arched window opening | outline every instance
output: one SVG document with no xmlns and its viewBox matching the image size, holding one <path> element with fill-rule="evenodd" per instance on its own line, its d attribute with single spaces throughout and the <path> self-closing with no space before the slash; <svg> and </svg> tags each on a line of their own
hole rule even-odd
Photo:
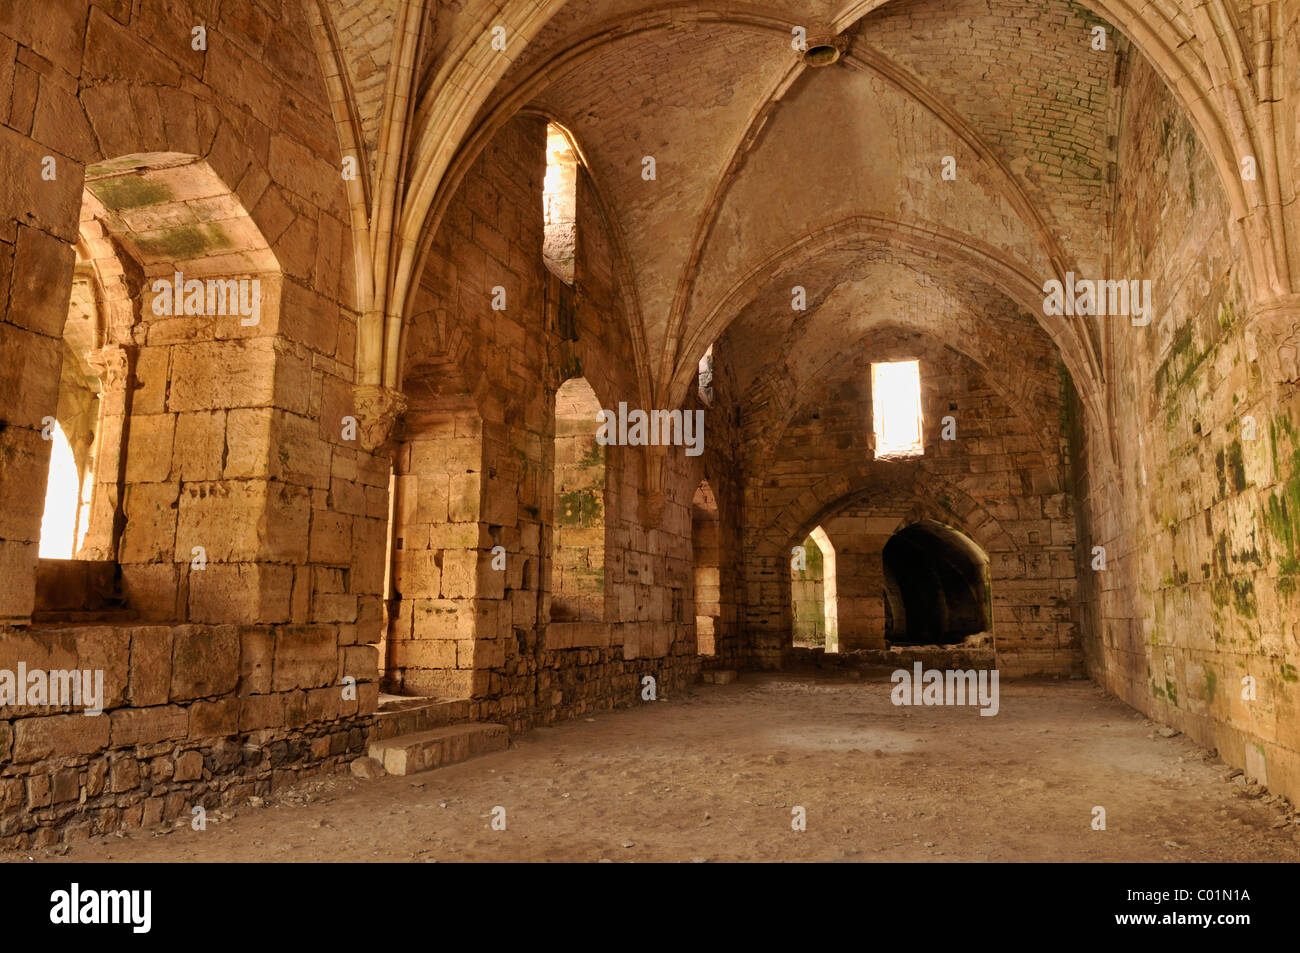
<svg viewBox="0 0 1300 953">
<path fill-rule="evenodd" d="M 596 440 L 600 404 L 591 386 L 581 377 L 567 380 L 556 393 L 552 585 L 550 618 L 557 622 L 604 620 L 605 481 L 606 448 Z"/>
<path fill-rule="evenodd" d="M 716 639 L 721 611 L 719 523 L 717 501 L 706 479 L 699 484 L 692 501 L 692 540 L 694 560 L 695 619 L 698 654 L 705 656 L 717 655 Z"/>
<path fill-rule="evenodd" d="M 791 561 L 792 610 L 794 645 L 798 647 L 821 648 L 829 652 L 839 652 L 838 623 L 838 605 L 835 550 L 824 530 L 818 525 L 803 541 Z"/>
<path fill-rule="evenodd" d="M 93 362 L 93 354 L 102 343 L 104 319 L 101 310 L 102 293 L 96 280 L 94 266 L 82 257 L 80 245 L 63 332 L 63 352 L 55 417 L 47 420 L 43 433 L 52 445 L 38 558 L 66 560 L 80 558 L 89 525 L 90 509 L 95 481 L 94 464 L 96 442 L 100 423 L 100 374 Z"/>
<path fill-rule="evenodd" d="M 543 256 L 548 268 L 567 283 L 573 284 L 575 276 L 576 244 L 576 202 L 578 167 L 577 151 L 567 133 L 558 124 L 550 123 L 547 128 L 547 163 L 543 191 L 544 235 Z"/>
<path fill-rule="evenodd" d="M 714 393 L 713 387 L 714 365 L 714 348 L 711 344 L 699 362 L 698 369 L 698 388 L 700 398 L 704 404 L 711 406 L 713 401 Z"/>
<path fill-rule="evenodd" d="M 872 384 L 874 455 L 876 459 L 888 459 L 918 456 L 923 453 L 921 393 L 918 361 L 909 361 L 872 364 Z"/>
<path fill-rule="evenodd" d="M 988 558 L 980 547 L 960 532 L 933 521 L 924 521 L 899 530 L 884 547 L 886 638 L 890 644 L 935 645 L 960 643 L 966 636 L 992 630 Z"/>
<path fill-rule="evenodd" d="M 251 471 L 232 474 L 227 429 L 243 441 L 245 461 L 253 456 L 248 422 L 227 414 L 236 387 L 216 384 L 221 366 L 268 355 L 279 316 L 279 267 L 273 253 L 236 196 L 203 159 L 176 153 L 147 153 L 86 166 L 56 405 L 52 412 L 74 463 L 70 472 L 62 444 L 53 448 L 40 556 L 32 619 L 40 623 L 104 619 L 104 612 L 128 612 L 145 621 L 227 622 L 234 614 L 229 573 L 259 560 L 266 528 L 255 534 L 233 524 L 231 494 L 206 489 L 222 479 L 255 478 Z M 261 579 L 245 587 L 241 575 L 240 606 L 259 605 Z M 245 415 L 257 404 L 251 383 L 240 395 Z M 269 436 L 274 410 L 259 406 Z M 249 506 L 239 517 L 254 519 Z"/>
<path fill-rule="evenodd" d="M 40 538 L 39 557 L 49 559 L 72 559 L 86 530 L 81 523 L 81 476 L 70 444 L 61 426 L 55 422 L 51 434 L 51 453 Z"/>
</svg>

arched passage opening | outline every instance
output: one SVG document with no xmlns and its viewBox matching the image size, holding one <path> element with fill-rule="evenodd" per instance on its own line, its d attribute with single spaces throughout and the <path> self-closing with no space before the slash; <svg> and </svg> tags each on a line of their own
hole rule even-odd
<svg viewBox="0 0 1300 953">
<path fill-rule="evenodd" d="M 51 456 L 38 556 L 42 559 L 86 559 L 95 557 L 82 552 L 88 531 L 95 478 L 96 442 L 100 427 L 100 373 L 93 363 L 94 352 L 104 343 L 104 292 L 93 264 L 84 258 L 84 244 L 79 242 L 69 304 L 63 326 L 63 350 L 55 415 L 42 421 L 42 438 L 51 441 Z"/>
<path fill-rule="evenodd" d="M 717 502 L 708 480 L 703 480 L 697 488 L 692 500 L 692 542 L 694 562 L 694 577 L 695 621 L 698 655 L 715 656 L 718 624 L 721 612 L 719 523 Z"/>
<path fill-rule="evenodd" d="M 828 536 L 821 526 L 817 526 L 793 552 L 791 562 L 791 598 L 793 641 L 796 647 L 821 648 L 829 652 L 839 652 L 838 625 L 838 604 L 835 549 Z"/>
<path fill-rule="evenodd" d="M 885 582 L 884 592 L 886 640 L 892 644 L 959 644 L 966 636 L 992 630 L 991 592 L 988 557 L 980 547 L 962 533 L 934 521 L 926 520 L 902 528 L 889 539 L 883 550 Z"/>
<path fill-rule="evenodd" d="M 71 559 L 78 548 L 80 539 L 84 534 L 84 527 L 80 522 L 82 476 L 69 441 L 60 425 L 56 421 L 51 426 L 51 454 L 41 529 L 39 556 L 43 559 Z"/>
<path fill-rule="evenodd" d="M 55 413 L 41 420 L 41 434 L 56 450 L 46 485 L 63 488 L 47 497 L 33 613 L 35 622 L 98 620 L 122 610 L 155 621 L 225 622 L 236 616 L 289 619 L 283 602 L 269 609 L 265 601 L 286 589 L 288 569 L 251 569 L 301 547 L 302 532 L 268 533 L 266 519 L 287 518 L 310 495 L 306 487 L 272 487 L 271 435 L 295 429 L 276 404 L 281 277 L 276 257 L 239 199 L 204 160 L 180 153 L 142 153 L 87 165 L 69 301 L 62 317 L 62 356 Z M 298 461 L 282 446 L 276 454 L 281 479 Z M 71 453 L 74 475 L 59 475 L 68 469 L 59 436 Z"/>
<path fill-rule="evenodd" d="M 590 384 L 582 377 L 567 379 L 557 392 L 555 405 L 554 504 L 552 535 L 552 573 L 550 617 L 553 622 L 604 621 L 605 518 L 606 450 L 596 438 L 600 403 Z"/>
</svg>

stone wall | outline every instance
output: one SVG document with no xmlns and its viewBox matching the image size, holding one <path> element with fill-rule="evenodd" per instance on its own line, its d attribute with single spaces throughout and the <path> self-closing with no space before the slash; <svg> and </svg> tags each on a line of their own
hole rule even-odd
<svg viewBox="0 0 1300 953">
<path fill-rule="evenodd" d="M 0 669 L 101 669 L 110 711 L 97 717 L 6 707 L 0 714 L 0 838 L 7 847 L 48 841 L 60 827 L 101 830 L 146 822 L 283 783 L 294 773 L 332 765 L 359 749 L 375 704 L 375 650 L 380 628 L 389 463 L 365 452 L 350 429 L 356 344 L 349 215 L 328 99 L 303 9 L 297 5 L 71 2 L 4 6 L 0 20 L 0 248 L 0 537 Z M 120 578 L 122 606 L 105 615 L 72 613 L 58 628 L 33 623 L 42 499 L 50 446 L 41 436 L 43 419 L 60 413 L 60 364 L 72 343 L 99 380 L 95 497 L 86 551 Z M 154 282 L 177 270 L 189 279 L 258 279 L 263 293 L 260 321 L 246 325 L 238 314 L 156 308 Z M 64 335 L 77 268 L 99 302 L 94 335 Z M 196 26 L 206 27 L 206 50 L 191 45 Z"/>
<path fill-rule="evenodd" d="M 824 645 L 826 640 L 826 623 L 824 565 L 821 550 L 810 536 L 797 545 L 803 546 L 805 563 L 804 568 L 796 568 L 792 562 L 791 583 L 792 635 L 794 643 L 811 643 L 815 645 Z"/>
<path fill-rule="evenodd" d="M 1150 327 L 1133 327 L 1121 318 L 1101 330 L 1108 364 L 1110 440 L 1081 425 L 1075 475 L 1079 512 L 1079 557 L 1086 654 L 1092 676 L 1132 706 L 1184 732 L 1281 794 L 1300 797 L 1300 607 L 1298 599 L 1300 521 L 1300 408 L 1294 386 L 1276 391 L 1265 379 L 1246 330 L 1248 293 L 1239 239 L 1227 227 L 1230 217 L 1215 170 L 1186 119 L 1147 62 L 1133 57 L 1120 146 L 1118 217 L 1110 267 L 1115 276 L 1152 280 L 1156 311 Z M 1087 571 L 1097 545 L 1105 549 L 1105 572 Z"/>
<path fill-rule="evenodd" d="M 775 665 L 789 645 L 791 628 L 789 550 L 821 523 L 835 550 L 839 641 L 842 649 L 883 647 L 885 620 L 883 549 L 894 531 L 929 518 L 962 532 L 982 548 L 989 560 L 994 638 L 999 668 L 1010 674 L 1067 673 L 1078 671 L 1081 660 L 1074 610 L 1076 599 L 1073 516 L 1065 486 L 1066 457 L 1062 410 L 1055 393 L 1044 393 L 1033 406 L 1001 389 L 981 366 L 919 333 L 891 330 L 878 332 L 864 354 L 843 360 L 825 380 L 801 394 L 766 468 L 752 470 L 746 483 L 746 623 L 757 663 Z M 918 458 L 876 461 L 872 449 L 871 362 L 908 359 L 920 360 L 924 453 Z M 955 440 L 942 439 L 945 417 L 952 417 Z"/>
<path fill-rule="evenodd" d="M 422 296 L 408 341 L 406 391 L 425 384 L 418 369 L 452 362 L 483 423 L 474 624 L 431 618 L 426 638 L 457 645 L 455 668 L 478 717 L 502 720 L 514 729 L 601 708 L 641 703 L 641 678 L 652 674 L 664 694 L 689 682 L 699 668 L 693 595 L 692 500 L 706 468 L 728 457 L 716 451 L 711 422 L 734 412 L 724 404 L 706 408 L 706 454 L 687 458 L 682 447 L 598 446 L 595 419 L 557 423 L 556 391 L 585 381 L 600 408 L 617 411 L 619 404 L 650 410 L 638 381 L 618 257 L 587 172 L 578 173 L 575 279 L 572 288 L 549 272 L 544 259 L 543 188 L 546 153 L 546 121 L 519 117 L 504 128 L 468 171 L 438 228 L 422 284 Z M 718 659 L 734 658 L 734 572 L 719 571 Z M 734 528 L 738 514 L 732 499 L 719 498 L 723 525 Z M 586 550 L 581 562 L 556 562 L 557 551 Z M 561 612 L 555 611 L 556 595 L 578 596 Z M 590 585 L 564 588 L 581 569 Z M 493 569 L 493 549 L 504 550 L 504 570 Z M 597 449 L 601 457 L 599 478 L 588 479 Z M 589 498 L 577 510 L 564 492 Z M 724 474 L 720 486 L 734 486 L 734 477 Z M 566 398 L 562 416 L 572 418 Z"/>
<path fill-rule="evenodd" d="M 315 626 L 92 625 L 62 628 L 0 630 L 0 670 L 97 671 L 104 677 L 101 715 L 66 706 L 5 706 L 0 737 L 0 846 L 15 848 L 52 844 L 62 835 L 72 838 L 191 816 L 195 806 L 209 809 L 277 791 L 306 773 L 337 768 L 362 752 L 377 696 L 374 647 L 354 644 L 357 627 Z"/>
</svg>

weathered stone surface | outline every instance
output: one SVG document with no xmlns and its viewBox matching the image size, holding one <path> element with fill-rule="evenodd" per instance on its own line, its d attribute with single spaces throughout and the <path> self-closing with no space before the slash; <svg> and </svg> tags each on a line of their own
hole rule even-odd
<svg viewBox="0 0 1300 953">
<path fill-rule="evenodd" d="M 110 715 L 104 714 L 94 716 L 78 713 L 72 714 L 22 718 L 16 722 L 13 729 L 12 760 L 16 763 L 27 763 L 57 755 L 80 755 L 93 754 L 109 746 Z"/>
<path fill-rule="evenodd" d="M 176 766 L 172 777 L 178 781 L 191 781 L 201 778 L 203 769 L 203 756 L 198 750 L 190 750 L 182 753 L 176 759 Z"/>
<path fill-rule="evenodd" d="M 186 626 L 175 632 L 172 659 L 171 698 L 173 702 L 190 700 L 195 698 L 220 695 L 233 691 L 237 683 L 239 671 L 239 636 L 235 626 L 210 627 Z"/>
<path fill-rule="evenodd" d="M 333 682 L 337 675 L 337 650 L 336 637 L 332 629 L 324 626 L 286 626 L 277 630 L 272 685 L 274 691 L 319 687 Z"/>
<path fill-rule="evenodd" d="M 389 740 L 372 743 L 369 749 L 370 758 L 380 762 L 389 774 L 405 775 L 460 762 L 477 755 L 506 749 L 509 735 L 503 726 L 490 723 L 447 727 L 410 735 L 401 735 Z"/>
<path fill-rule="evenodd" d="M 272 667 L 275 639 L 273 630 L 268 627 L 245 627 L 240 629 L 240 694 L 261 694 L 271 691 L 272 679 Z"/>
<path fill-rule="evenodd" d="M 353 760 L 350 767 L 351 772 L 354 776 L 368 780 L 372 780 L 384 776 L 388 773 L 380 761 L 372 757 L 364 757 Z"/>
<path fill-rule="evenodd" d="M 149 626 L 131 630 L 128 700 L 134 707 L 147 707 L 166 703 L 171 698 L 174 631 L 168 626 Z"/>
<path fill-rule="evenodd" d="M 186 737 L 189 717 L 186 709 L 178 704 L 138 709 L 122 709 L 112 713 L 112 744 L 115 748 L 182 739 Z"/>
</svg>

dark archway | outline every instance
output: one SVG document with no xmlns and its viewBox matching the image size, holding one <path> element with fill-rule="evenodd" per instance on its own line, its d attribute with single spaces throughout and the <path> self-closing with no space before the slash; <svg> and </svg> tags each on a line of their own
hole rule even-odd
<svg viewBox="0 0 1300 953">
<path fill-rule="evenodd" d="M 907 526 L 895 533 L 884 547 L 886 638 L 891 644 L 949 644 L 961 642 L 966 636 L 992 630 L 991 599 L 987 554 L 964 534 L 936 522 L 927 520 Z"/>
</svg>

